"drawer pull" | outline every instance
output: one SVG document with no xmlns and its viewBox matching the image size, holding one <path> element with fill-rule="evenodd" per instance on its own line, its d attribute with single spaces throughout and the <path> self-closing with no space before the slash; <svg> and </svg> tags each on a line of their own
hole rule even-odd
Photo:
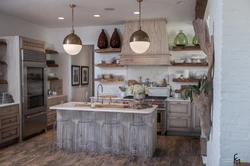
<svg viewBox="0 0 250 166">
<path fill-rule="evenodd" d="M 9 136 L 13 135 L 11 134 L 13 133 L 9 133 Z"/>
<path fill-rule="evenodd" d="M 9 120 L 9 122 L 12 122 L 12 120 Z"/>
</svg>

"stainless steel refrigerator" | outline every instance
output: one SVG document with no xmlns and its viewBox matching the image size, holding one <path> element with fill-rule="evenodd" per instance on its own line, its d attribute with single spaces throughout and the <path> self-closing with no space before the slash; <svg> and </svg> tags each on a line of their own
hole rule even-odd
<svg viewBox="0 0 250 166">
<path fill-rule="evenodd" d="M 22 104 L 22 134 L 23 138 L 39 133 L 46 129 L 47 119 L 46 115 L 47 103 L 47 95 L 46 88 L 47 80 L 46 73 L 46 54 L 42 52 L 21 49 L 21 76 L 22 88 L 21 92 Z"/>
</svg>

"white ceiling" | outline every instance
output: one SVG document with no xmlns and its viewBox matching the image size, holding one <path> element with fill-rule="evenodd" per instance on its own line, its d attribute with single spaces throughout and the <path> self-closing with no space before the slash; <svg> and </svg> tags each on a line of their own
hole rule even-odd
<svg viewBox="0 0 250 166">
<path fill-rule="evenodd" d="M 0 12 L 40 25 L 51 28 L 71 27 L 71 10 L 69 6 L 70 3 L 76 4 L 75 13 L 75 26 L 87 26 L 106 25 L 119 24 L 123 23 L 127 20 L 131 20 L 138 19 L 138 15 L 134 15 L 133 12 L 138 10 L 138 2 L 135 0 L 0 0 Z M 142 18 L 166 18 L 167 21 L 190 21 L 194 19 L 195 11 L 195 4 L 196 0 L 182 0 L 186 2 L 183 4 L 177 4 L 177 2 L 181 0 L 144 0 L 142 3 Z M 104 8 L 115 8 L 115 11 L 105 11 Z M 99 14 L 102 16 L 99 18 L 94 18 L 93 15 L 95 14 Z M 60 16 L 65 18 L 64 20 L 60 20 L 56 19 Z"/>
</svg>

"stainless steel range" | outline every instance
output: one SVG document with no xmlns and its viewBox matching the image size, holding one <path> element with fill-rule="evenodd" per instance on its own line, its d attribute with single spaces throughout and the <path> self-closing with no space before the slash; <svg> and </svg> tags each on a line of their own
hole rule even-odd
<svg viewBox="0 0 250 166">
<path fill-rule="evenodd" d="M 163 135 L 165 134 L 166 130 L 167 110 L 166 112 L 167 104 L 166 106 L 167 102 L 166 103 L 167 96 L 146 96 L 145 101 L 146 102 L 152 105 L 158 105 L 157 112 L 157 133 Z M 128 104 L 128 103 L 133 101 L 133 96 L 127 96 L 123 98 L 125 99 L 120 100 L 124 103 L 122 104 Z"/>
</svg>

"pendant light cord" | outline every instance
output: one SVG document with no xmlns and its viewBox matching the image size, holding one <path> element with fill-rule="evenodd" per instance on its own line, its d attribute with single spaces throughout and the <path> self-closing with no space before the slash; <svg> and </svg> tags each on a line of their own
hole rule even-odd
<svg viewBox="0 0 250 166">
<path fill-rule="evenodd" d="M 74 33 L 74 5 L 72 8 L 72 33 Z"/>
<path fill-rule="evenodd" d="M 139 2 L 139 30 L 141 30 L 141 2 Z"/>
</svg>

